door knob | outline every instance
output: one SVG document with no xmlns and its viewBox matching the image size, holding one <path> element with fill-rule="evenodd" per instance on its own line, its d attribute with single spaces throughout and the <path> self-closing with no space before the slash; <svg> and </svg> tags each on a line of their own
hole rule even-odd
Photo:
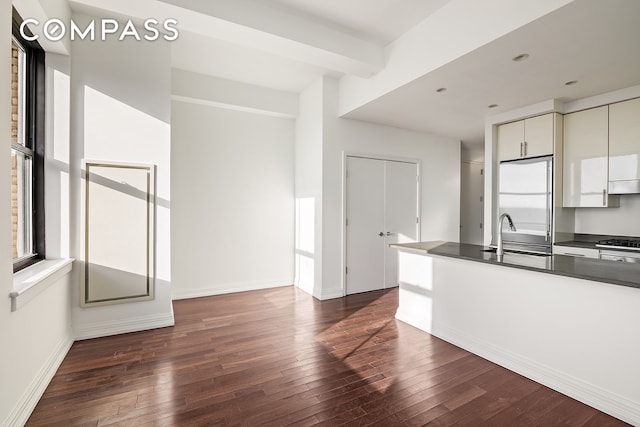
<svg viewBox="0 0 640 427">
<path fill-rule="evenodd" d="M 391 232 L 387 232 L 386 235 L 386 236 L 390 236 L 393 234 Z"/>
<path fill-rule="evenodd" d="M 378 236 L 383 237 L 384 235 L 384 233 L 383 232 L 379 232 L 378 235 Z"/>
</svg>

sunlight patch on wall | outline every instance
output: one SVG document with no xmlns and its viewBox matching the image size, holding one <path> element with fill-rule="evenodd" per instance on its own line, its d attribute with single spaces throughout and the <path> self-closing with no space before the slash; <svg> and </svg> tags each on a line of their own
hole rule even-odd
<svg viewBox="0 0 640 427">
<path fill-rule="evenodd" d="M 296 285 L 309 294 L 313 294 L 315 282 L 315 258 L 314 254 L 315 250 L 315 200 L 312 196 L 305 198 L 297 198 L 295 204 L 295 259 Z"/>
<path fill-rule="evenodd" d="M 167 148 L 170 144 L 170 124 L 86 85 L 84 85 L 84 158 L 90 160 L 153 164 L 160 165 L 156 174 L 157 220 L 158 228 L 170 226 L 170 175 L 168 170 L 161 165 L 170 165 L 170 152 Z M 160 249 L 156 253 L 156 279 L 171 281 L 171 260 L 169 251 Z M 169 247 L 167 233 L 158 233 L 157 247 L 162 248 Z"/>
</svg>

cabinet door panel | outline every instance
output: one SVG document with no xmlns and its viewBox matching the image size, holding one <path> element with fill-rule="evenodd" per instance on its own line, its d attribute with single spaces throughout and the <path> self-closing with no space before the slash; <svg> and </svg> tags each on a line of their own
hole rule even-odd
<svg viewBox="0 0 640 427">
<path fill-rule="evenodd" d="M 498 161 L 511 160 L 521 158 L 523 154 L 524 130 L 524 121 L 520 121 L 505 124 L 498 126 Z"/>
<path fill-rule="evenodd" d="M 640 179 L 640 98 L 609 105 L 609 172 L 610 180 L 614 181 L 623 180 L 635 180 Z"/>
<path fill-rule="evenodd" d="M 607 191 L 608 183 L 608 106 L 601 107 L 568 114 L 564 116 L 564 156 L 563 179 L 563 207 L 606 207 L 608 203 Z"/>
<path fill-rule="evenodd" d="M 549 114 L 530 118 L 524 121 L 524 143 L 525 141 L 524 157 L 535 157 L 553 154 L 553 114 Z"/>
</svg>

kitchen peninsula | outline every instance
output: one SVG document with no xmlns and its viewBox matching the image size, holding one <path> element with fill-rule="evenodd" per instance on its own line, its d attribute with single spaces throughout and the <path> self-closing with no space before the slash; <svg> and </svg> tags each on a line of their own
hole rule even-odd
<svg viewBox="0 0 640 427">
<path fill-rule="evenodd" d="M 506 252 L 502 261 L 498 261 L 495 253 L 482 246 L 445 242 L 423 242 L 419 243 L 390 245 L 398 250 L 399 305 L 396 318 L 635 425 L 640 425 L 640 306 L 640 265 L 573 257 L 561 255 L 541 256 Z"/>
</svg>

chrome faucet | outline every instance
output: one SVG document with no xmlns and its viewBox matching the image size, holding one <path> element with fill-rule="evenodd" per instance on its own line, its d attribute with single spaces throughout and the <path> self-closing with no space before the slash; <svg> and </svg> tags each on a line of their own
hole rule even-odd
<svg viewBox="0 0 640 427">
<path fill-rule="evenodd" d="M 497 244 L 497 248 L 496 253 L 498 261 L 502 261 L 504 253 L 502 232 L 503 230 L 503 221 L 505 218 L 508 220 L 508 224 L 511 231 L 517 231 L 517 230 L 509 214 L 503 213 L 499 219 L 498 225 Z"/>
</svg>

